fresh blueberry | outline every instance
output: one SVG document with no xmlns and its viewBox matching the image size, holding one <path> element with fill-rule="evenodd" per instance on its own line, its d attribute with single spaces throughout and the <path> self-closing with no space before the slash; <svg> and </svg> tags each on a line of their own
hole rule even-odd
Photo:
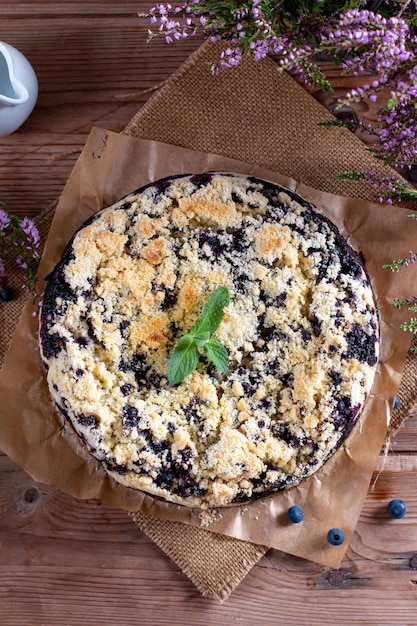
<svg viewBox="0 0 417 626">
<path fill-rule="evenodd" d="M 394 499 L 389 502 L 387 508 L 387 512 L 390 517 L 395 519 L 399 519 L 405 516 L 407 509 L 406 505 L 403 500 L 398 499 Z"/>
<path fill-rule="evenodd" d="M 394 398 L 392 407 L 394 408 L 392 409 L 398 409 L 400 407 L 401 401 L 399 396 L 397 394 Z"/>
<path fill-rule="evenodd" d="M 13 296 L 13 294 L 12 289 L 11 289 L 7 287 L 4 287 L 0 289 L 0 298 L 1 300 L 6 302 L 12 300 Z"/>
<path fill-rule="evenodd" d="M 291 523 L 295 523 L 296 524 L 302 522 L 304 518 L 304 513 L 303 509 L 299 506 L 297 505 L 293 505 L 288 509 L 287 514 L 287 518 Z"/>
<path fill-rule="evenodd" d="M 343 530 L 342 530 L 338 528 L 333 528 L 328 531 L 327 536 L 327 541 L 332 545 L 337 546 L 343 544 L 345 537 Z"/>
</svg>

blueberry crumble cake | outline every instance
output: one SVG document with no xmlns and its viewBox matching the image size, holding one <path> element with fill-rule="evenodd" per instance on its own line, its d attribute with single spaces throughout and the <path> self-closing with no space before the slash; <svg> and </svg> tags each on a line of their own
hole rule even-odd
<svg viewBox="0 0 417 626">
<path fill-rule="evenodd" d="M 215 172 L 166 178 L 149 185 L 96 213 L 74 235 L 47 281 L 40 317 L 40 345 L 53 401 L 90 451 L 118 482 L 175 503 L 204 509 L 247 502 L 292 486 L 317 470 L 340 446 L 356 422 L 372 384 L 378 358 L 379 328 L 373 293 L 359 255 L 344 240 L 334 225 L 301 197 L 274 184 L 248 176 Z M 194 369 L 179 384 L 169 384 L 167 374 L 169 359 L 175 344 L 196 322 L 211 293 L 221 285 L 228 288 L 231 300 L 213 337 L 226 348 L 230 361 L 225 373 L 202 355 Z"/>
</svg>

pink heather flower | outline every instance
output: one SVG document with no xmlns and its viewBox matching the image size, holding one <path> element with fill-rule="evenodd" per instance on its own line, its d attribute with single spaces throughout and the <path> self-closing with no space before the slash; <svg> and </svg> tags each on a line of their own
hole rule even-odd
<svg viewBox="0 0 417 626">
<path fill-rule="evenodd" d="M 23 257 L 20 255 L 19 254 L 16 258 L 16 264 L 20 267 L 25 270 L 28 268 L 28 265 L 26 261 L 24 261 Z"/>
<path fill-rule="evenodd" d="M 414 1 L 401 3 L 390 0 L 374 4 L 374 10 L 364 8 L 371 3 L 362 0 L 341 2 L 339 12 L 333 7 L 338 3 L 307 2 L 298 10 L 294 2 L 291 11 L 285 8 L 284 3 L 265 0 L 231 0 L 227 3 L 216 0 L 186 0 L 179 4 L 158 3 L 150 10 L 148 16 L 154 31 L 148 30 L 150 38 L 161 34 L 168 43 L 202 32 L 211 42 L 223 41 L 227 48 L 211 66 L 213 73 L 239 65 L 244 55 L 250 54 L 256 62 L 271 54 L 276 57 L 280 69 L 294 72 L 304 83 L 323 89 L 330 87 L 326 78 L 312 60 L 315 53 L 329 53 L 337 58 L 346 72 L 356 75 L 368 73 L 376 77 L 370 84 L 351 90 L 341 104 L 348 104 L 366 99 L 377 103 L 379 93 L 383 88 L 392 94 L 392 104 L 387 108 L 378 108 L 375 134 L 379 133 L 379 143 L 374 146 L 375 151 L 386 163 L 401 167 L 417 164 L 417 111 L 414 107 L 417 97 L 417 30 L 412 24 L 410 18 L 414 10 Z M 379 3 L 389 17 L 378 14 Z M 357 6 L 348 9 L 353 3 Z"/>
<path fill-rule="evenodd" d="M 36 287 L 37 280 L 36 275 L 36 266 L 40 256 L 39 252 L 40 242 L 39 232 L 32 220 L 26 217 L 21 219 L 16 216 L 10 215 L 4 210 L 0 208 L 0 237 L 6 234 L 14 248 L 16 256 L 14 261 L 24 271 L 24 283 L 23 287 L 29 290 L 33 297 L 33 301 L 37 300 Z M 0 285 L 4 282 L 5 274 L 5 268 L 2 259 L 0 259 Z M 7 228 L 7 233 L 4 232 Z"/>
<path fill-rule="evenodd" d="M 40 239 L 39 232 L 32 220 L 26 217 L 25 217 L 20 224 L 20 227 L 27 236 L 27 241 L 33 249 L 39 247 Z"/>
<path fill-rule="evenodd" d="M 0 233 L 4 232 L 7 228 L 9 224 L 9 217 L 7 213 L 2 209 L 0 209 Z"/>
</svg>

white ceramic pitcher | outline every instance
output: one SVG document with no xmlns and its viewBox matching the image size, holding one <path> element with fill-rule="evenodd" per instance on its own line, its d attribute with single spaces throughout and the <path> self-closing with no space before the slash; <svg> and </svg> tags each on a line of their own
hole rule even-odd
<svg viewBox="0 0 417 626">
<path fill-rule="evenodd" d="M 11 45 L 4 42 L 0 41 L 0 137 L 5 136 L 10 134 L 20 127 L 30 115 L 36 103 L 38 94 L 38 82 L 34 71 L 30 63 L 22 53 Z"/>
</svg>

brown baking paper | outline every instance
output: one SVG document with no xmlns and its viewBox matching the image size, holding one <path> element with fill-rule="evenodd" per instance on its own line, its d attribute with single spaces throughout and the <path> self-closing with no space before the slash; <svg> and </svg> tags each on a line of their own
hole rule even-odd
<svg viewBox="0 0 417 626">
<path fill-rule="evenodd" d="M 256 502 L 204 512 L 165 502 L 116 483 L 89 453 L 52 405 L 37 345 L 37 319 L 33 317 L 33 306 L 28 302 L 18 323 L 0 378 L 1 407 L 0 420 L 0 448 L 35 479 L 82 499 L 97 498 L 128 511 L 141 511 L 158 517 L 203 527 L 211 531 L 274 548 L 333 567 L 339 566 L 357 522 L 377 458 L 385 438 L 393 398 L 398 388 L 410 341 L 409 335 L 401 330 L 402 313 L 389 304 L 392 299 L 413 293 L 412 285 L 417 278 L 417 266 L 409 268 L 400 275 L 382 269 L 382 264 L 404 255 L 409 247 L 409 226 L 405 210 L 332 195 L 315 190 L 268 170 L 211 154 L 207 154 L 152 141 L 139 139 L 94 128 L 60 198 L 39 269 L 39 277 L 45 277 L 57 262 L 66 243 L 76 229 L 96 210 L 110 204 L 143 185 L 167 175 L 217 170 L 248 174 L 269 180 L 295 191 L 314 204 L 335 223 L 352 246 L 363 253 L 376 297 L 381 319 L 381 355 L 373 387 L 359 422 L 346 442 L 323 468 L 297 486 Z M 293 503 L 304 507 L 305 519 L 300 525 L 286 522 L 286 511 Z M 346 542 L 337 548 L 326 541 L 327 531 L 334 527 L 343 528 Z"/>
</svg>

